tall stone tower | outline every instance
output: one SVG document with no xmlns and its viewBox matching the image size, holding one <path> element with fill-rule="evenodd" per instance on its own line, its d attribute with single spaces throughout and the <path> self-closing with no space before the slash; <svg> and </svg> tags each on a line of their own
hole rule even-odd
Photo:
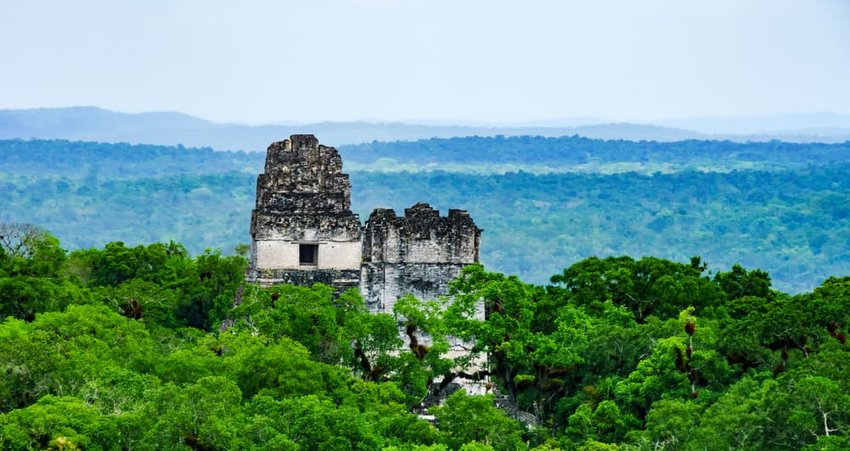
<svg viewBox="0 0 850 451">
<path fill-rule="evenodd" d="M 361 261 L 361 226 L 358 216 L 350 210 L 350 182 L 347 175 L 342 173 L 342 160 L 335 148 L 320 145 L 314 135 L 292 135 L 289 139 L 271 144 L 267 151 L 264 173 L 258 176 L 256 206 L 252 213 L 251 229 L 252 239 L 252 256 L 247 279 L 265 285 L 284 283 L 307 285 L 319 282 L 334 286 L 339 290 L 359 286 Z"/>
</svg>

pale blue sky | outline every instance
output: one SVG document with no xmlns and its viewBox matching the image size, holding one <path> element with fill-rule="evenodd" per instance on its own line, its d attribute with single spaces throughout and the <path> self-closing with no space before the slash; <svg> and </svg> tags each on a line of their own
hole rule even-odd
<svg viewBox="0 0 850 451">
<path fill-rule="evenodd" d="M 557 1 L 443 0 L 179 1 L 175 0 L 91 1 L 0 0 L 0 108 L 18 108 L 94 105 L 119 111 L 179 111 L 218 121 L 256 123 L 334 120 L 458 121 L 515 123 L 575 117 L 598 117 L 612 120 L 651 121 L 699 116 L 740 116 L 819 111 L 850 113 L 850 0 L 627 0 Z"/>
</svg>

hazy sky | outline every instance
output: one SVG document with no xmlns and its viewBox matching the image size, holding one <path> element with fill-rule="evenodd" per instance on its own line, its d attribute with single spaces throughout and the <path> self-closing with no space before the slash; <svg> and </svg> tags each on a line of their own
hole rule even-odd
<svg viewBox="0 0 850 451">
<path fill-rule="evenodd" d="M 307 1 L 213 0 L 66 1 L 0 0 L 0 108 L 18 108 L 94 105 L 120 111 L 179 111 L 218 121 L 255 123 L 334 120 L 418 120 L 514 123 L 575 117 L 597 117 L 615 120 L 646 121 L 697 116 L 737 116 L 819 111 L 850 113 L 850 0 L 625 0 L 549 1 L 527 0 L 311 0 Z"/>
</svg>

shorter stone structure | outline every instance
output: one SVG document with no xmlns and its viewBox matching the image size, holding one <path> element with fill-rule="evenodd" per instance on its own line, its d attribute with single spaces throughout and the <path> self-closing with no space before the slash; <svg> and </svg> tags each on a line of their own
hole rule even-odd
<svg viewBox="0 0 850 451">
<path fill-rule="evenodd" d="M 448 283 L 459 275 L 462 267 L 479 261 L 479 248 L 480 232 L 467 212 L 463 210 L 450 209 L 447 217 L 441 217 L 438 211 L 423 202 L 405 210 L 404 217 L 398 217 L 391 209 L 375 209 L 365 224 L 363 243 L 363 262 L 361 267 L 360 290 L 369 309 L 376 312 L 391 312 L 396 299 L 406 294 L 411 294 L 421 299 L 429 299 L 448 293 Z"/>
<path fill-rule="evenodd" d="M 258 176 L 256 207 L 251 216 L 252 254 L 247 280 L 266 285 L 285 283 L 309 285 L 320 281 L 341 290 L 358 286 L 370 311 L 390 313 L 396 300 L 407 293 L 422 299 L 432 299 L 448 294 L 448 283 L 458 276 L 464 266 L 478 262 L 481 231 L 466 211 L 451 209 L 446 217 L 423 202 L 405 210 L 405 216 L 399 217 L 391 209 L 375 209 L 362 228 L 358 216 L 350 211 L 350 182 L 347 175 L 342 173 L 342 160 L 335 148 L 320 145 L 314 135 L 293 135 L 289 139 L 271 144 L 268 148 L 264 173 Z"/>
</svg>

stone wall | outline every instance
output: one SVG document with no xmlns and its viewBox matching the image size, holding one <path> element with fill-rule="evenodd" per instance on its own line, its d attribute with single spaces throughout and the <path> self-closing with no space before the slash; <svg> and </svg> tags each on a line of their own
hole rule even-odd
<svg viewBox="0 0 850 451">
<path fill-rule="evenodd" d="M 448 283 L 458 276 L 464 266 L 478 262 L 481 230 L 476 226 L 465 210 L 449 210 L 448 216 L 442 217 L 437 210 L 424 203 L 419 203 L 405 210 L 404 217 L 398 217 L 392 209 L 377 209 L 371 214 L 364 227 L 360 290 L 367 305 L 374 312 L 391 312 L 396 299 L 406 294 L 412 294 L 421 299 L 432 299 L 448 294 Z"/>
<path fill-rule="evenodd" d="M 252 213 L 251 229 L 252 239 L 252 257 L 247 280 L 264 284 L 285 283 L 311 284 L 317 282 L 329 283 L 341 287 L 357 285 L 361 259 L 361 228 L 359 217 L 350 211 L 350 182 L 347 175 L 342 173 L 342 160 L 335 148 L 320 145 L 314 135 L 292 135 L 289 139 L 271 144 L 268 148 L 264 173 L 258 176 L 256 206 Z M 305 264 L 301 252 L 304 245 L 316 247 L 316 259 Z"/>
</svg>

